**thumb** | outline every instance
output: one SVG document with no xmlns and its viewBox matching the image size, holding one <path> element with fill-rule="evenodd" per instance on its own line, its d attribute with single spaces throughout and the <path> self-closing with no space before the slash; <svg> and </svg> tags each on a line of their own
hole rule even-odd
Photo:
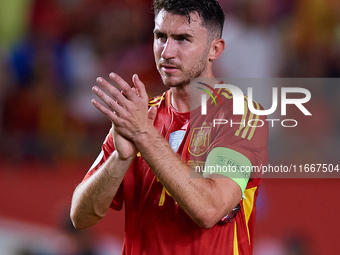
<svg viewBox="0 0 340 255">
<path fill-rule="evenodd" d="M 153 124 L 156 117 L 157 111 L 157 107 L 155 106 L 151 106 L 148 111 L 148 118 L 150 123 Z"/>
</svg>

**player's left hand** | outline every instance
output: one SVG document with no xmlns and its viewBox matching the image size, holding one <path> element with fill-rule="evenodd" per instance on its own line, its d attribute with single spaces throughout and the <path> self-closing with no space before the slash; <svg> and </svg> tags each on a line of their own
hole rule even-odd
<svg viewBox="0 0 340 255">
<path fill-rule="evenodd" d="M 154 109 L 148 112 L 148 97 L 144 85 L 136 74 L 131 78 L 135 87 L 132 87 L 124 80 L 116 74 L 110 73 L 109 78 L 116 83 L 122 91 L 120 91 L 115 87 L 103 78 L 101 77 L 97 78 L 97 83 L 101 85 L 108 95 L 104 93 L 101 89 L 96 86 L 93 87 L 93 92 L 107 105 L 105 106 L 93 98 L 92 102 L 93 105 L 113 122 L 116 130 L 123 136 L 133 141 L 135 137 L 141 134 L 146 133 L 152 124 L 155 116 Z"/>
</svg>

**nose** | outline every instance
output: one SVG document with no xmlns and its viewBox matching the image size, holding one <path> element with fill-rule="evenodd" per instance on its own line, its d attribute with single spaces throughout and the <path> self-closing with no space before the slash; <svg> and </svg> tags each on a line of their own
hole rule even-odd
<svg viewBox="0 0 340 255">
<path fill-rule="evenodd" d="M 175 41 L 170 38 L 169 37 L 163 47 L 162 54 L 161 52 L 161 57 L 164 59 L 168 59 L 175 58 L 176 48 Z"/>
</svg>

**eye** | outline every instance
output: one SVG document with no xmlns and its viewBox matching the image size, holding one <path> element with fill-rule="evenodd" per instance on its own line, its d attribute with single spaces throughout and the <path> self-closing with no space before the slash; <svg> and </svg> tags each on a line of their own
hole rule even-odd
<svg viewBox="0 0 340 255">
<path fill-rule="evenodd" d="M 180 41 L 188 41 L 188 39 L 184 37 L 181 37 L 176 40 Z"/>
<path fill-rule="evenodd" d="M 185 35 L 178 35 L 173 38 L 179 42 L 190 42 L 190 37 L 184 34 Z"/>
<path fill-rule="evenodd" d="M 162 33 L 154 33 L 154 37 L 155 39 L 166 40 L 167 38 L 166 34 Z"/>
</svg>

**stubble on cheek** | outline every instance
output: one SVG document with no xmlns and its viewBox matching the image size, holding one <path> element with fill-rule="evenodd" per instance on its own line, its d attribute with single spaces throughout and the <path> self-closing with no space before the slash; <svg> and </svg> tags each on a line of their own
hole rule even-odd
<svg viewBox="0 0 340 255">
<path fill-rule="evenodd" d="M 185 69 L 182 65 L 178 66 L 178 71 L 174 74 L 167 74 L 162 71 L 160 66 L 157 63 L 157 69 L 160 75 L 165 86 L 170 87 L 174 87 L 190 83 L 190 79 L 199 77 L 202 73 L 206 71 L 207 67 L 207 59 L 209 52 L 208 50 L 201 55 L 199 56 L 194 60 L 191 62 L 193 63 L 189 69 Z M 170 60 L 169 64 L 173 64 Z"/>
</svg>

